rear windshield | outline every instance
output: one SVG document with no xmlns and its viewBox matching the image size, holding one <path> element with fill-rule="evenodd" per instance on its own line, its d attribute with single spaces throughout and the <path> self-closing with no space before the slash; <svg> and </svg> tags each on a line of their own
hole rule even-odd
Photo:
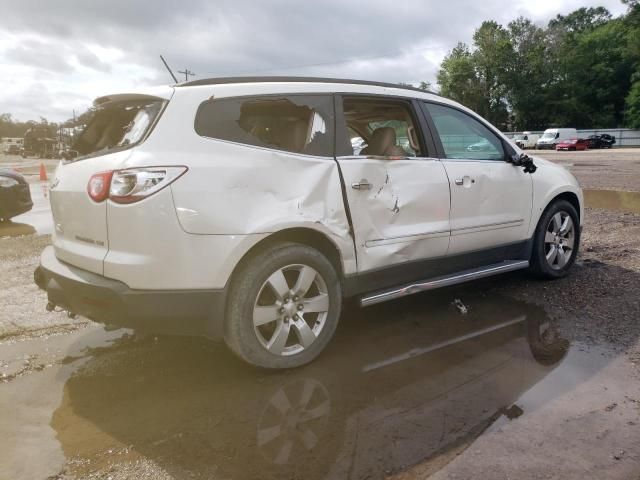
<svg viewBox="0 0 640 480">
<path fill-rule="evenodd" d="M 113 103 L 96 109 L 85 127 L 72 146 L 72 151 L 76 157 L 94 156 L 128 148 L 140 142 L 146 134 L 160 112 L 164 104 L 164 100 L 146 100 L 144 101 L 130 101 Z"/>
</svg>

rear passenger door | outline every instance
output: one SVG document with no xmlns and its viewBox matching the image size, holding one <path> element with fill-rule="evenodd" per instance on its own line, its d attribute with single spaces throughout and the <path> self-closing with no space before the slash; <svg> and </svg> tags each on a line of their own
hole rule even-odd
<svg viewBox="0 0 640 480">
<path fill-rule="evenodd" d="M 443 164 L 436 158 L 433 142 L 422 134 L 416 110 L 417 103 L 409 99 L 379 96 L 336 96 L 336 154 L 342 173 L 355 236 L 359 273 L 399 264 L 446 255 L 449 241 L 449 185 Z"/>
<path fill-rule="evenodd" d="M 480 121 L 468 113 L 451 106 L 424 101 L 423 108 L 439 145 L 440 156 L 449 178 L 451 197 L 451 235 L 449 255 L 513 246 L 526 240 L 531 215 L 532 201 L 532 180 L 530 174 L 506 161 L 505 145 L 500 137 Z"/>
</svg>

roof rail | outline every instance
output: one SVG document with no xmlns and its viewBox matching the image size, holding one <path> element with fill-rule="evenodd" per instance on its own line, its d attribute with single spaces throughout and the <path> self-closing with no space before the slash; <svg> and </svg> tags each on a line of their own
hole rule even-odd
<svg viewBox="0 0 640 480">
<path fill-rule="evenodd" d="M 392 83 L 362 80 L 332 78 L 316 77 L 278 76 L 247 76 L 245 77 L 224 77 L 200 79 L 179 83 L 174 86 L 179 87 L 199 86 L 208 85 L 216 85 L 240 83 L 257 83 L 280 82 L 319 83 L 337 83 L 374 86 L 403 89 L 438 95 L 434 92 L 420 89 L 415 87 Z"/>
</svg>

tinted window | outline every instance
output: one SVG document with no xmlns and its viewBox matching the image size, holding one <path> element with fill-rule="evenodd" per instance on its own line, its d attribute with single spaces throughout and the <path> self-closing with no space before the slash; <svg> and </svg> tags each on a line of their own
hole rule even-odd
<svg viewBox="0 0 640 480">
<path fill-rule="evenodd" d="M 425 103 L 432 118 L 444 149 L 446 158 L 459 159 L 503 160 L 505 156 L 503 146 L 500 138 L 481 123 L 470 116 L 456 109 L 440 105 Z"/>
<path fill-rule="evenodd" d="M 410 104 L 406 102 L 381 98 L 379 99 L 355 97 L 344 99 L 343 107 L 345 123 L 342 128 L 346 128 L 347 132 L 346 137 L 350 139 L 350 145 L 345 151 L 349 155 L 360 155 L 395 158 L 426 156 L 420 143 L 412 109 Z"/>
<path fill-rule="evenodd" d="M 281 96 L 226 98 L 210 100 L 201 105 L 196 116 L 195 127 L 197 133 L 202 136 L 231 141 L 244 144 L 312 155 L 333 156 L 333 141 L 332 137 L 333 113 L 332 97 L 319 95 L 305 96 L 291 95 L 293 96 Z"/>
</svg>

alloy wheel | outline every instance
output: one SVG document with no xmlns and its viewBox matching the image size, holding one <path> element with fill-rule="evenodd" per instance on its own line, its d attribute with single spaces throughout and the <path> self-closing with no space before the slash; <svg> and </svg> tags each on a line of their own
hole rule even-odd
<svg viewBox="0 0 640 480">
<path fill-rule="evenodd" d="M 307 265 L 295 264 L 283 267 L 271 274 L 261 287 L 253 308 L 253 320 L 254 330 L 259 341 L 265 349 L 275 355 L 285 356 L 298 354 L 308 348 L 314 343 L 325 326 L 330 304 L 327 284 L 318 271 Z"/>
<path fill-rule="evenodd" d="M 560 270 L 569 262 L 574 252 L 575 238 L 575 228 L 574 223 L 570 215 L 564 211 L 559 211 L 553 215 L 546 228 L 544 244 L 546 260 L 549 266 L 555 270 Z"/>
</svg>

